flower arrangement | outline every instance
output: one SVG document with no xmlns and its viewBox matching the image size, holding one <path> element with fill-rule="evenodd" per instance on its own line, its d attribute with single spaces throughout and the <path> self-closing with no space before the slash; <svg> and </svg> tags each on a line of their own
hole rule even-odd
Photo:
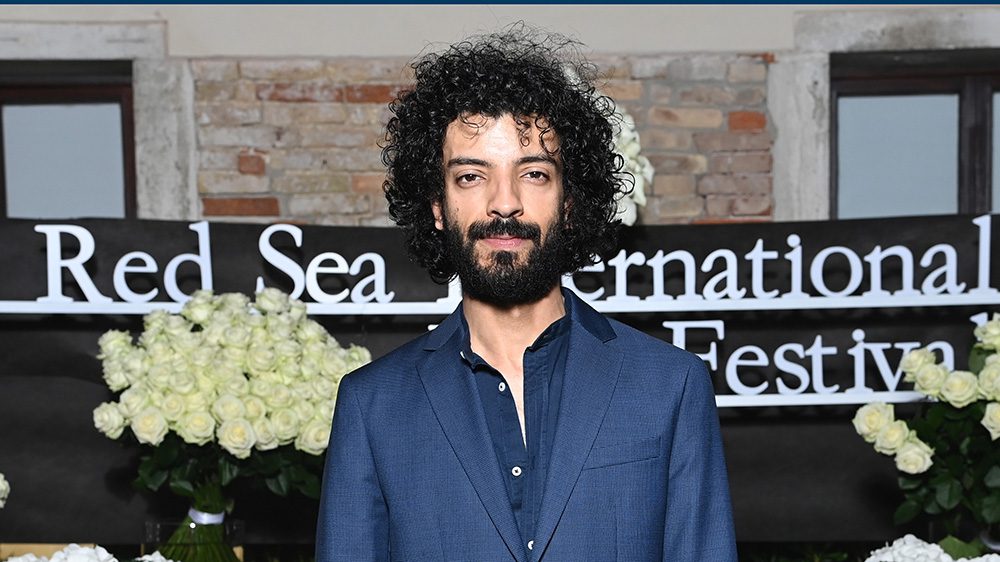
<svg viewBox="0 0 1000 562">
<path fill-rule="evenodd" d="M 934 352 L 924 347 L 905 354 L 900 365 L 905 381 L 913 383 L 916 390 L 930 400 L 910 422 L 895 419 L 893 406 L 882 403 L 867 404 L 858 410 L 853 420 L 856 431 L 880 453 L 894 456 L 897 469 L 904 473 L 897 479 L 905 498 L 893 517 L 897 524 L 908 522 L 923 513 L 942 523 L 950 536 L 941 545 L 955 555 L 954 549 L 970 547 L 982 552 L 982 545 L 977 539 L 967 543 L 954 538 L 971 524 L 988 531 L 995 530 L 1000 522 L 1000 449 L 995 442 L 1000 436 L 1000 341 L 1000 314 L 994 314 L 991 320 L 973 330 L 977 341 L 972 348 L 969 361 L 970 371 L 953 370 L 938 362 Z"/>
<path fill-rule="evenodd" d="M 4 507 L 10 493 L 10 484 L 6 479 L 3 473 L 0 473 L 0 508 Z"/>
<path fill-rule="evenodd" d="M 63 549 L 53 554 L 51 558 L 29 554 L 9 558 L 4 562 L 117 562 L 119 561 L 104 548 L 98 545 L 94 547 L 85 547 L 74 543 L 68 545 Z M 145 555 L 134 560 L 138 562 L 173 562 L 157 551 L 150 555 Z"/>
<path fill-rule="evenodd" d="M 222 489 L 238 477 L 252 477 L 281 497 L 294 490 L 314 499 L 319 497 L 323 455 L 328 443 L 339 381 L 346 373 L 370 361 L 370 353 L 360 346 L 341 347 L 320 324 L 306 317 L 306 306 L 276 289 L 264 289 L 253 303 L 240 293 L 216 294 L 198 290 L 176 315 L 157 310 L 144 317 L 144 330 L 135 343 L 128 332 L 108 331 L 99 340 L 104 379 L 111 391 L 120 392 L 116 401 L 101 404 L 92 412 L 96 428 L 111 439 L 132 438 L 144 447 L 136 485 L 155 491 L 166 485 L 172 492 L 192 499 L 192 509 L 177 533 L 212 533 L 222 542 L 221 520 L 230 508 Z M 192 562 L 199 554 L 165 547 L 164 554 L 171 558 Z M 205 537 L 174 535 L 168 543 L 212 542 Z M 207 559 L 224 560 L 232 556 L 232 549 L 220 548 Z"/>
<path fill-rule="evenodd" d="M 646 202 L 645 191 L 645 186 L 653 181 L 654 169 L 649 159 L 640 154 L 641 150 L 640 138 L 633 119 L 626 111 L 616 111 L 615 118 L 618 132 L 614 140 L 615 152 L 621 155 L 624 161 L 622 171 L 631 175 L 634 181 L 633 189 L 630 193 L 621 195 L 617 201 L 617 210 L 616 217 L 622 220 L 624 225 L 633 225 L 637 219 L 638 206 L 645 206 Z"/>
<path fill-rule="evenodd" d="M 943 550 L 939 545 L 927 543 L 910 534 L 896 540 L 891 544 L 872 552 L 865 562 L 1000 562 L 1000 554 L 990 554 L 973 558 L 961 558 L 957 560 Z"/>
</svg>

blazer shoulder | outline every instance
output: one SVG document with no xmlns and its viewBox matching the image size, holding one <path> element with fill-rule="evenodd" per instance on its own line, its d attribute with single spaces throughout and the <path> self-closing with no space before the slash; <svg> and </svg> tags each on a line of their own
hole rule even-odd
<svg viewBox="0 0 1000 562">
<path fill-rule="evenodd" d="M 430 332 L 428 332 L 396 348 L 388 353 L 353 371 L 344 376 L 340 383 L 341 389 L 348 387 L 359 390 L 365 389 L 374 391 L 386 389 L 394 381 L 415 375 L 415 366 L 423 355 L 423 350 Z"/>
<path fill-rule="evenodd" d="M 701 358 L 692 353 L 677 347 L 670 343 L 650 335 L 624 323 L 613 319 L 608 319 L 616 333 L 616 338 L 612 341 L 627 357 L 631 357 L 638 361 L 661 365 L 673 365 L 688 370 L 706 370 L 704 362 Z"/>
</svg>

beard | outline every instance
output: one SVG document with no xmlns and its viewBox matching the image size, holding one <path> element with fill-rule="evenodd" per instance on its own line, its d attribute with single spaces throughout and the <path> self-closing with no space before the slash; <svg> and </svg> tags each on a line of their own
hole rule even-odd
<svg viewBox="0 0 1000 562">
<path fill-rule="evenodd" d="M 544 244 L 541 240 L 542 231 L 539 225 L 511 219 L 494 219 L 490 221 L 477 221 L 470 225 L 467 233 L 463 234 L 459 226 L 445 223 L 445 250 L 455 267 L 464 292 L 475 299 L 503 308 L 536 302 L 545 296 L 558 284 L 563 271 L 563 261 L 565 241 L 563 220 L 560 215 L 547 227 Z M 476 241 L 493 236 L 511 236 L 531 241 L 533 245 L 524 257 L 515 252 L 502 250 L 494 251 L 486 257 L 486 264 L 482 265 L 476 255 Z"/>
</svg>

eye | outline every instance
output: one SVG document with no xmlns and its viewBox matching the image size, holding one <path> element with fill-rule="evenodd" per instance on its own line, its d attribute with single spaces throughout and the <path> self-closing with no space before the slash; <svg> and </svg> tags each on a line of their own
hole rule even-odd
<svg viewBox="0 0 1000 562">
<path fill-rule="evenodd" d="M 524 176 L 529 179 L 537 181 L 544 181 L 549 179 L 549 174 L 543 171 L 539 170 L 532 170 L 527 172 Z"/>
<path fill-rule="evenodd" d="M 465 173 L 456 177 L 456 183 L 461 186 L 467 186 L 478 182 L 481 178 L 480 174 L 470 173 Z"/>
</svg>

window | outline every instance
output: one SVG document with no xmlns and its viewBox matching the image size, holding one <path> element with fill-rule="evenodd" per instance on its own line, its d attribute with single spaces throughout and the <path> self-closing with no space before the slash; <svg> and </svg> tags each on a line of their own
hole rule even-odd
<svg viewBox="0 0 1000 562">
<path fill-rule="evenodd" d="M 852 218 L 959 213 L 1000 212 L 1000 145 L 994 149 L 993 138 L 1000 138 L 1000 110 L 993 111 L 1000 98 L 1000 49 L 970 49 L 943 51 L 870 52 L 830 55 L 831 113 L 831 218 Z"/>
<path fill-rule="evenodd" d="M 135 217 L 135 170 L 131 74 L 131 61 L 0 61 L 0 160 L 0 216 L 18 218 Z"/>
</svg>

